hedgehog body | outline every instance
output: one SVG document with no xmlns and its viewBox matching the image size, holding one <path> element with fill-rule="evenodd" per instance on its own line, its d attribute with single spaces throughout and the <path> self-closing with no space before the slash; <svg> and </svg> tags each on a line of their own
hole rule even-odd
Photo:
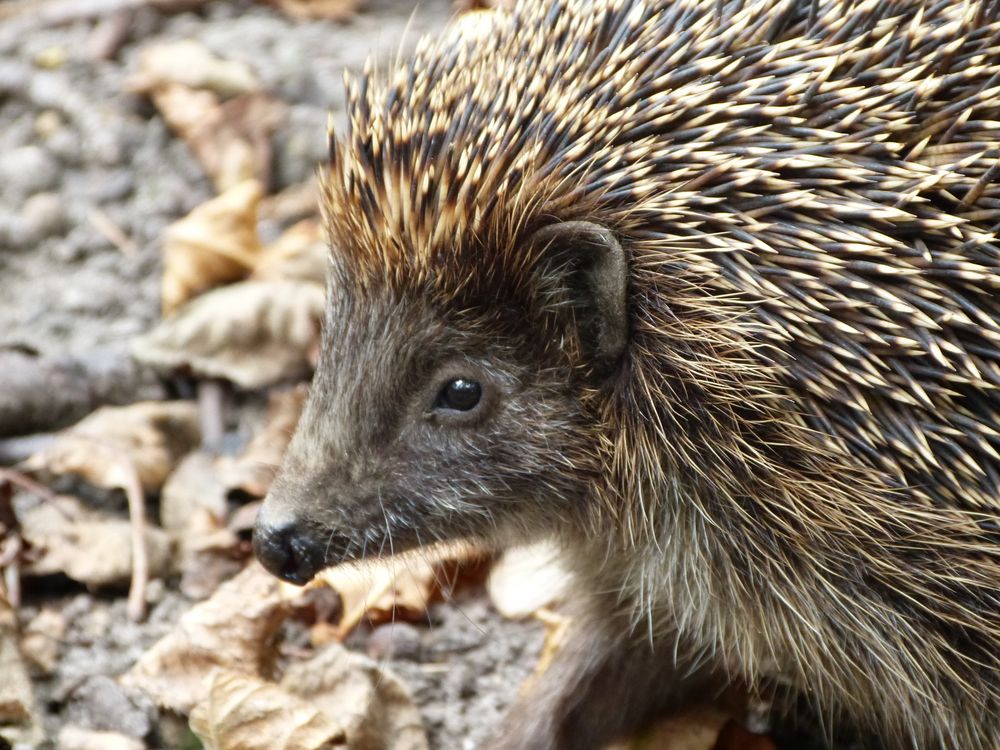
<svg viewBox="0 0 1000 750">
<path fill-rule="evenodd" d="M 498 747 L 589 747 L 726 682 L 812 704 L 830 721 L 870 730 L 887 747 L 995 749 L 1000 743 L 1000 87 L 1000 4 L 978 0 L 728 0 L 546 0 L 483 17 L 481 34 L 459 29 L 421 45 L 411 61 L 349 80 L 349 133 L 331 141 L 331 164 L 324 174 L 324 210 L 333 245 L 330 308 L 313 395 L 265 513 L 295 515 L 295 534 L 327 539 L 326 549 L 305 568 L 357 556 L 394 533 L 400 547 L 454 535 L 507 540 L 550 535 L 562 540 L 603 623 L 548 672 Z M 480 388 L 491 412 L 451 425 L 437 385 L 426 410 L 391 403 L 424 398 L 423 381 L 443 371 Z M 623 259 L 624 338 L 614 337 L 614 272 L 594 246 Z M 628 692 L 641 709 L 599 699 L 599 685 Z M 368 522 L 350 516 L 377 496 L 381 511 Z M 445 367 L 425 351 L 449 352 Z M 551 226 L 575 227 L 554 241 Z"/>
</svg>

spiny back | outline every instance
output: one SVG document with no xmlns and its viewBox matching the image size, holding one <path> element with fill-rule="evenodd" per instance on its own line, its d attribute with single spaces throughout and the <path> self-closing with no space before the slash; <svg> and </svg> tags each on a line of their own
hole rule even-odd
<svg viewBox="0 0 1000 750">
<path fill-rule="evenodd" d="M 774 346 L 793 381 L 822 403 L 811 425 L 936 502 L 994 509 L 998 506 L 1000 347 L 1000 249 L 995 236 L 1000 218 L 1000 3 L 897 0 L 819 2 L 680 0 L 674 2 L 553 0 L 491 15 L 480 34 L 451 33 L 421 45 L 413 59 L 381 76 L 370 73 L 349 81 L 350 130 L 344 142 L 333 144 L 324 204 L 339 257 L 357 281 L 379 277 L 399 286 L 433 286 L 442 297 L 525 285 L 535 261 L 522 242 L 527 230 L 546 218 L 599 220 L 633 239 L 634 281 L 639 290 L 668 274 L 696 283 L 709 298 L 737 294 L 756 304 L 757 338 Z"/>
</svg>

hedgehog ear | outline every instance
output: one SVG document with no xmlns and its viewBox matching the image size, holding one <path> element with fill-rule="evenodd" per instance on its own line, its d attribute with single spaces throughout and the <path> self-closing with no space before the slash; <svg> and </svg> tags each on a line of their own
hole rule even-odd
<svg viewBox="0 0 1000 750">
<path fill-rule="evenodd" d="M 542 249 L 544 273 L 550 283 L 554 280 L 561 296 L 566 295 L 573 305 L 580 337 L 591 357 L 593 366 L 599 371 L 610 369 L 624 352 L 628 335 L 627 312 L 627 271 L 624 250 L 614 234 L 607 228 L 588 221 L 567 221 L 544 227 L 533 234 L 532 243 Z"/>
</svg>

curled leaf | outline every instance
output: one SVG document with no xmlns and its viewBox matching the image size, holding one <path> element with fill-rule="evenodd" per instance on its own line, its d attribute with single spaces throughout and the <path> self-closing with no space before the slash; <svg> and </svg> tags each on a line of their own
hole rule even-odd
<svg viewBox="0 0 1000 750">
<path fill-rule="evenodd" d="M 323 287 L 306 282 L 246 281 L 214 290 L 199 297 L 159 324 L 155 329 L 133 341 L 133 353 L 140 361 L 164 371 L 187 368 L 201 376 L 229 379 L 241 387 L 252 389 L 308 374 L 312 367 L 310 356 L 317 346 L 325 299 Z"/>
<path fill-rule="evenodd" d="M 219 192 L 223 192 L 252 177 L 265 184 L 270 184 L 272 160 L 272 136 L 285 121 L 288 109 L 283 102 L 266 93 L 245 94 L 223 102 L 210 92 L 169 83 L 153 92 L 152 99 L 166 121 L 189 146 Z"/>
<path fill-rule="evenodd" d="M 122 677 L 122 683 L 142 690 L 161 706 L 186 714 L 207 697 L 211 688 L 209 675 L 213 667 L 222 667 L 249 675 L 259 675 L 274 658 L 270 645 L 289 608 L 288 601 L 282 596 L 279 582 L 256 564 L 251 564 L 239 575 L 222 585 L 211 598 L 195 606 L 183 615 L 174 629 L 143 655 L 132 669 Z"/>
<path fill-rule="evenodd" d="M 328 716 L 309 702 L 292 694 L 272 683 L 233 670 L 215 669 L 209 675 L 206 695 L 191 712 L 190 726 L 202 741 L 206 750 L 331 750 L 348 747 L 344 730 Z"/>
<path fill-rule="evenodd" d="M 310 281 L 319 284 L 325 283 L 328 260 L 327 246 L 318 221 L 311 219 L 306 219 L 297 223 L 284 232 L 275 242 L 264 248 L 253 271 L 252 278 L 261 279 L 284 279 Z"/>
<path fill-rule="evenodd" d="M 188 215 L 167 228 L 164 244 L 164 270 L 162 292 L 163 313 L 168 316 L 186 301 L 215 286 L 244 278 L 255 265 L 260 248 L 257 232 L 257 206 L 263 191 L 261 184 L 254 180 L 246 180 L 233 187 L 218 197 L 199 206 Z"/>
<path fill-rule="evenodd" d="M 349 748 L 389 750 L 427 750 L 427 741 L 418 711 L 405 687 L 391 672 L 381 668 L 367 656 L 349 651 L 339 644 L 330 644 L 308 660 L 292 664 L 281 679 L 281 685 L 290 692 L 308 699 L 343 728 Z"/>
<path fill-rule="evenodd" d="M 54 474 L 76 474 L 96 486 L 107 488 L 125 488 L 130 481 L 133 468 L 145 490 L 158 490 L 181 457 L 200 443 L 200 430 L 196 403 L 184 401 L 168 402 L 143 402 L 123 407 L 103 407 L 58 434 L 54 441 L 28 459 L 25 466 L 32 471 L 45 470 Z"/>
<path fill-rule="evenodd" d="M 316 577 L 316 585 L 326 585 L 338 593 L 342 602 L 342 616 L 336 627 L 335 638 L 342 641 L 363 618 L 373 623 L 423 618 L 430 603 L 442 596 L 442 587 L 450 579 L 445 570 L 459 564 L 468 564 L 481 560 L 484 552 L 468 544 L 457 543 L 424 548 L 397 556 L 338 566 L 323 571 Z"/>
</svg>

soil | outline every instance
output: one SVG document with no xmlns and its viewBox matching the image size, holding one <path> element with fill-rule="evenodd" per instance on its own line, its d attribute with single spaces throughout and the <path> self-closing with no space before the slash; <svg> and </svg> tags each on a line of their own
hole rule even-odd
<svg viewBox="0 0 1000 750">
<path fill-rule="evenodd" d="M 273 92 L 291 106 L 288 124 L 276 138 L 271 193 L 308 179 L 325 152 L 327 112 L 343 119 L 342 70 L 360 68 L 370 53 L 378 61 L 412 45 L 420 34 L 442 28 L 453 12 L 449 0 L 426 0 L 417 7 L 405 0 L 372 0 L 349 22 L 294 21 L 268 5 L 237 1 L 208 2 L 198 9 L 173 14 L 142 6 L 113 17 L 101 16 L 57 23 L 30 9 L 5 22 L 0 1 L 0 300 L 0 437 L 52 430 L 86 414 L 101 402 L 124 403 L 165 394 L 163 384 L 128 358 L 128 341 L 158 320 L 163 229 L 215 194 L 198 162 L 145 99 L 124 89 L 143 46 L 158 40 L 194 38 L 221 57 L 245 61 Z M 352 645 L 376 654 L 409 685 L 421 709 L 434 748 L 474 748 L 490 733 L 536 661 L 542 638 L 539 624 L 502 620 L 481 593 L 434 607 L 427 625 L 396 625 L 386 654 L 386 633 L 358 633 Z M 179 737 L 141 696 L 126 694 L 111 678 L 127 670 L 192 605 L 171 583 L 153 582 L 151 616 L 142 624 L 127 621 L 124 597 L 85 592 L 33 590 L 27 581 L 21 622 L 27 622 L 42 607 L 62 609 L 70 623 L 55 672 L 34 682 L 51 737 L 67 722 L 146 738 L 151 747 L 175 747 Z M 31 439 L 19 438 L 0 448 L 0 462 L 10 462 Z M 118 45 L 107 41 L 116 29 L 125 31 Z M 281 227 L 260 226 L 265 239 Z M 107 227 L 117 227 L 126 242 L 114 238 Z M 79 8 L 100 3 L 78 0 Z"/>
</svg>

